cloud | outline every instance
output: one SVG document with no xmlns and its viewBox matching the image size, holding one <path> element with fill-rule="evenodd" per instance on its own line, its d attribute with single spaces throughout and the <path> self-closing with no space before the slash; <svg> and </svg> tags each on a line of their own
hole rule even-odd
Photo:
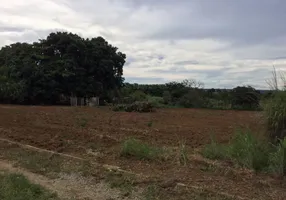
<svg viewBox="0 0 286 200">
<path fill-rule="evenodd" d="M 167 81 L 163 78 L 155 78 L 149 77 L 151 78 L 145 77 L 128 77 L 126 81 L 128 81 L 130 83 L 136 83 L 140 82 L 142 84 L 160 84 L 165 81 Z"/>
<path fill-rule="evenodd" d="M 73 32 L 85 37 L 91 37 L 102 36 L 121 51 L 127 54 L 127 60 L 124 70 L 124 75 L 127 81 L 143 83 L 161 83 L 189 78 L 194 78 L 204 82 L 206 87 L 224 87 L 229 88 L 244 84 L 251 84 L 263 89 L 267 87 L 265 80 L 271 76 L 270 70 L 274 64 L 279 70 L 284 70 L 286 65 L 286 28 L 283 21 L 286 17 L 286 2 L 282 0 L 250 0 L 231 1 L 219 0 L 215 1 L 203 0 L 199 1 L 195 0 L 163 0 L 159 1 L 143 0 L 103 0 L 20 0 L 8 1 L 0 0 L 0 47 L 14 42 L 32 42 L 45 37 L 52 31 L 64 30 Z"/>
</svg>

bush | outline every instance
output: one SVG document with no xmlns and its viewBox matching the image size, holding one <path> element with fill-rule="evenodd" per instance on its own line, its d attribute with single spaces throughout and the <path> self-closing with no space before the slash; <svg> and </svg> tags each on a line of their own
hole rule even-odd
<svg viewBox="0 0 286 200">
<path fill-rule="evenodd" d="M 125 104 L 118 104 L 112 107 L 113 112 L 114 111 L 125 111 L 125 106 L 126 108 Z"/>
<path fill-rule="evenodd" d="M 135 102 L 131 104 L 122 105 L 124 104 L 122 104 L 114 106 L 112 110 L 114 111 L 118 111 L 135 112 L 153 112 L 155 111 L 154 108 L 153 104 L 149 102 L 144 101 L 142 102 Z"/>
<path fill-rule="evenodd" d="M 149 96 L 147 96 L 147 98 L 148 102 L 149 102 L 156 108 L 158 108 L 165 107 L 164 102 L 164 101 L 163 97 Z"/>
<path fill-rule="evenodd" d="M 135 91 L 132 95 L 131 93 L 131 97 L 133 101 L 134 102 L 138 101 L 142 101 L 146 100 L 147 96 L 143 91 L 139 90 Z"/>
<path fill-rule="evenodd" d="M 214 109 L 227 110 L 231 109 L 231 104 L 229 102 L 221 100 L 213 99 L 207 99 L 206 98 L 204 107 L 207 108 Z"/>
<path fill-rule="evenodd" d="M 171 104 L 172 102 L 172 96 L 170 92 L 168 91 L 164 91 L 163 94 L 163 98 L 162 96 L 163 100 L 163 103 L 166 104 Z"/>
</svg>

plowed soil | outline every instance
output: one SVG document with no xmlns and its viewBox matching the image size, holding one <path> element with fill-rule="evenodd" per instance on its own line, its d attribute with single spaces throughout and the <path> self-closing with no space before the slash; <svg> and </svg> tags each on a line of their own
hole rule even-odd
<svg viewBox="0 0 286 200">
<path fill-rule="evenodd" d="M 233 195 L 241 195 L 247 199 L 281 199 L 286 193 L 283 188 L 286 183 L 281 184 L 279 180 L 271 179 L 271 184 L 277 185 L 276 190 L 267 186 L 261 186 L 261 181 L 266 179 L 264 175 L 258 175 L 254 178 L 248 175 L 233 175 L 230 177 L 222 172 L 215 172 L 202 170 L 203 165 L 199 162 L 194 162 L 190 163 L 186 166 L 179 166 L 174 162 L 169 162 L 165 163 L 157 162 L 140 161 L 133 159 L 122 158 L 119 154 L 121 142 L 126 138 L 133 137 L 140 139 L 147 143 L 159 146 L 176 147 L 180 141 L 185 141 L 189 151 L 209 143 L 211 136 L 215 137 L 218 142 L 227 142 L 231 137 L 236 129 L 243 127 L 251 129 L 255 132 L 263 130 L 261 115 L 259 112 L 241 111 L 227 111 L 196 109 L 160 109 L 153 113 L 136 113 L 114 112 L 105 107 L 96 108 L 78 107 L 59 107 L 55 106 L 51 107 L 37 106 L 16 106 L 0 105 L 0 137 L 46 149 L 83 157 L 93 159 L 97 162 L 104 164 L 116 165 L 133 172 L 152 176 L 156 179 L 161 179 L 166 181 L 171 178 L 183 183 L 195 185 L 199 187 L 203 185 L 214 191 L 228 192 Z M 91 148 L 93 151 L 93 158 L 89 152 Z"/>
<path fill-rule="evenodd" d="M 179 140 L 186 140 L 187 145 L 191 147 L 197 147 L 209 143 L 211 135 L 221 142 L 226 142 L 230 137 L 234 130 L 240 127 L 248 127 L 252 129 L 257 129 L 260 122 L 258 117 L 260 113 L 244 111 L 224 111 L 212 110 L 190 109 L 161 109 L 154 113 L 137 113 L 113 112 L 106 108 L 88 108 L 56 107 L 22 106 L 0 106 L 0 136 L 6 138 L 52 150 L 59 148 L 68 148 L 68 144 L 74 142 L 78 145 L 85 145 L 98 142 L 100 136 L 106 146 L 111 146 L 118 140 L 132 136 L 141 139 L 145 141 L 162 145 L 176 145 Z"/>
</svg>

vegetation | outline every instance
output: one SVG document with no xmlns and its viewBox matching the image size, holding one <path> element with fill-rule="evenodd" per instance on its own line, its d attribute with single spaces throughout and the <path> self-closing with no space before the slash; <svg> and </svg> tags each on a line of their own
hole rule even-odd
<svg viewBox="0 0 286 200">
<path fill-rule="evenodd" d="M 116 105 L 113 107 L 113 111 L 118 111 L 135 112 L 152 112 L 154 111 L 154 107 L 151 102 L 147 102 L 141 101 L 143 102 L 137 101 L 139 102 L 135 102 L 130 104 L 120 104 Z"/>
<path fill-rule="evenodd" d="M 122 145 L 121 154 L 122 156 L 129 157 L 129 156 L 134 157 L 138 159 L 146 160 L 165 159 L 168 152 L 164 149 L 156 147 L 151 146 L 142 142 L 139 140 L 132 138 L 124 141 Z"/>
<path fill-rule="evenodd" d="M 123 81 L 123 66 L 127 55 L 117 51 L 117 48 L 108 43 L 104 38 L 100 37 L 85 39 L 75 34 L 64 32 L 50 33 L 47 38 L 31 44 L 25 43 L 15 43 L 1 48 L 0 53 L 0 95 L 1 103 L 34 104 L 58 104 L 63 99 L 70 96 L 87 97 L 98 96 L 103 98 L 108 95 L 108 91 L 122 87 Z"/>
<path fill-rule="evenodd" d="M 3 200 L 54 200 L 58 199 L 56 194 L 53 194 L 49 192 L 40 186 L 30 183 L 23 175 L 15 174 L 1 174 L 0 177 L 0 199 Z"/>
<path fill-rule="evenodd" d="M 203 84 L 194 80 L 185 80 L 181 82 L 172 82 L 164 84 L 152 85 L 145 85 L 133 84 L 125 83 L 123 87 L 120 89 L 121 99 L 121 104 L 129 104 L 136 101 L 146 101 L 151 103 L 155 108 L 168 107 L 200 108 L 223 109 L 257 110 L 260 110 L 261 108 L 259 103 L 261 99 L 267 97 L 268 93 L 262 94 L 250 86 L 239 86 L 231 90 L 215 89 L 206 89 L 202 88 Z M 117 107 L 115 110 L 119 110 Z"/>
<path fill-rule="evenodd" d="M 135 183 L 135 179 L 134 175 L 129 174 L 125 174 L 112 171 L 109 171 L 105 179 L 106 182 L 109 183 L 110 187 L 113 188 L 117 188 L 121 190 L 123 192 L 124 196 L 127 196 L 131 194 L 135 186 L 134 181 Z"/>
<path fill-rule="evenodd" d="M 268 128 L 269 134 L 270 132 L 270 137 L 272 140 L 283 139 L 286 135 L 286 92 L 284 91 L 278 91 L 274 93 L 273 97 L 263 102 L 264 113 L 267 121 Z"/>
<path fill-rule="evenodd" d="M 106 102 L 110 102 L 127 105 L 137 102 L 149 102 L 155 107 L 174 107 L 225 109 L 240 109 L 255 110 L 259 109 L 259 102 L 263 95 L 252 87 L 248 86 L 240 86 L 231 90 L 209 89 L 204 89 L 202 82 L 191 79 L 187 79 L 180 82 L 171 82 L 164 84 L 144 85 L 124 83 L 123 71 L 126 55 L 118 51 L 118 49 L 110 44 L 103 37 L 96 37 L 89 39 L 82 38 L 76 34 L 64 32 L 52 32 L 46 38 L 30 44 L 26 43 L 15 43 L 1 48 L 0 53 L 0 103 L 31 104 L 68 104 L 69 97 L 72 96 L 87 98 L 95 96 L 100 97 L 101 103 Z M 134 106 L 126 106 L 128 110 Z"/>
<path fill-rule="evenodd" d="M 202 153 L 206 158 L 215 159 L 229 160 L 238 165 L 259 171 L 269 171 L 273 173 L 282 175 L 283 171 L 283 164 L 284 154 L 282 149 L 286 147 L 286 139 L 280 142 L 277 146 L 273 145 L 265 140 L 261 140 L 248 130 L 239 130 L 235 135 L 233 139 L 227 144 L 219 144 L 214 140 L 202 150 Z"/>
</svg>

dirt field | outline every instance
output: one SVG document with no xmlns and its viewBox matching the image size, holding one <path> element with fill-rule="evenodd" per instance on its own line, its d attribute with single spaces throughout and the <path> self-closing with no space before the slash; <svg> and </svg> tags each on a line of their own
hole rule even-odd
<svg viewBox="0 0 286 200">
<path fill-rule="evenodd" d="M 104 165 L 114 165 L 137 174 L 141 174 L 148 177 L 148 181 L 162 184 L 171 182 L 166 190 L 170 192 L 169 199 L 186 199 L 187 192 L 175 192 L 170 188 L 179 183 L 187 187 L 205 189 L 212 193 L 226 193 L 225 197 L 235 195 L 234 199 L 284 199 L 286 193 L 284 189 L 286 182 L 261 174 L 256 176 L 251 172 L 230 170 L 226 172 L 227 166 L 220 167 L 216 165 L 215 170 L 209 168 L 209 163 L 193 155 L 193 150 L 210 142 L 210 135 L 214 136 L 219 142 L 227 142 L 236 128 L 246 127 L 258 132 L 262 130 L 260 114 L 256 112 L 240 111 L 226 111 L 195 109 L 161 109 L 154 113 L 135 113 L 113 112 L 107 108 L 61 107 L 15 106 L 1 105 L 0 110 L 0 138 L 9 140 L 44 149 L 75 156 Z M 179 166 L 175 158 L 172 162 L 151 161 L 141 161 L 131 158 L 124 158 L 119 155 L 122 141 L 131 136 L 150 144 L 162 147 L 176 148 L 180 142 L 185 141 L 191 159 L 187 166 Z M 3 152 L 16 147 L 7 145 L 6 141 L 1 141 Z M 3 159 L 7 159 L 7 155 L 2 153 Z M 211 199 L 210 196 L 202 199 Z"/>
</svg>

